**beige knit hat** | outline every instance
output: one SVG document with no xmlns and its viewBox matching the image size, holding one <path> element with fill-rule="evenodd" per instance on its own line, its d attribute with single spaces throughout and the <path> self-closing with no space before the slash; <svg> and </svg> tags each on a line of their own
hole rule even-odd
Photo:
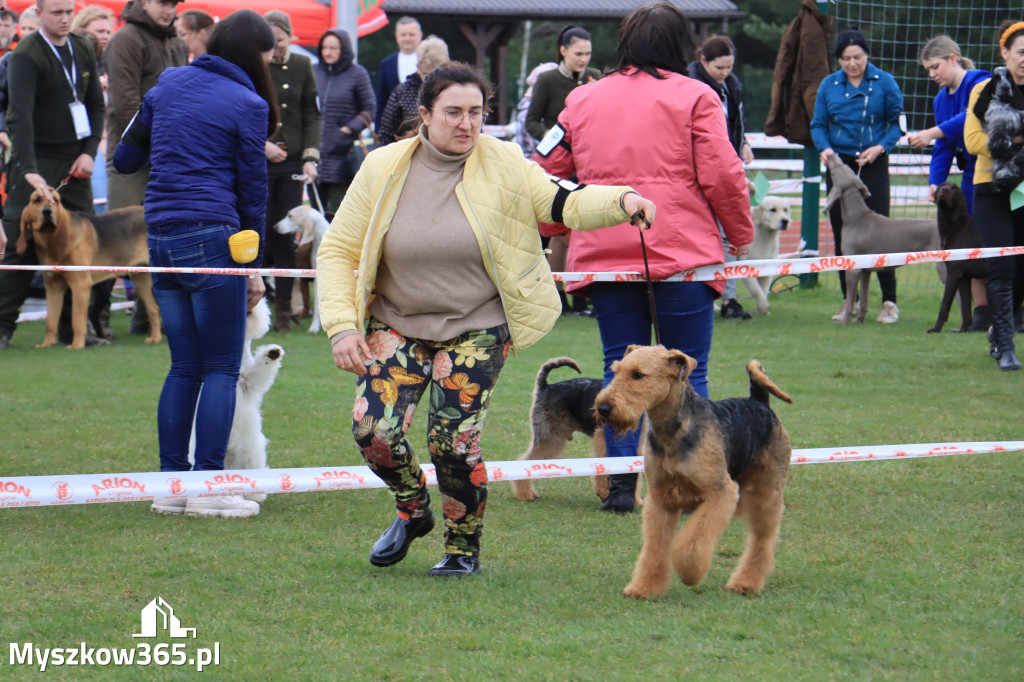
<svg viewBox="0 0 1024 682">
<path fill-rule="evenodd" d="M 264 15 L 264 19 L 273 27 L 279 28 L 289 36 L 293 35 L 292 25 L 289 16 L 284 12 L 275 9 L 268 12 Z"/>
</svg>

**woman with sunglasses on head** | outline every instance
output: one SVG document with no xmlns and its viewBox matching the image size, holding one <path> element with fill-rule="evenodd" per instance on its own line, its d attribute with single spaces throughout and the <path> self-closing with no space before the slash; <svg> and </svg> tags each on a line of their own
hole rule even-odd
<svg viewBox="0 0 1024 682">
<path fill-rule="evenodd" d="M 396 498 L 397 518 L 371 548 L 370 563 L 386 567 L 403 560 L 412 541 L 433 529 L 434 517 L 426 480 L 407 433 L 417 404 L 426 389 L 430 389 L 427 447 L 436 469 L 446 529 L 443 560 L 429 571 L 434 576 L 464 576 L 480 572 L 480 540 L 487 494 L 487 472 L 481 456 L 481 432 L 489 401 L 509 350 L 527 348 L 553 327 L 562 308 L 542 250 L 536 222 L 558 220 L 575 229 L 593 229 L 626 222 L 639 210 L 652 220 L 655 206 L 628 187 L 579 186 L 549 177 L 514 144 L 480 134 L 492 85 L 467 65 L 449 62 L 434 69 L 424 80 L 420 95 L 418 135 L 370 152 L 354 179 L 317 254 L 317 289 L 323 326 L 330 338 L 336 367 L 357 375 L 352 431 L 366 463 L 388 486 Z"/>
<path fill-rule="evenodd" d="M 594 84 L 570 93 L 556 128 L 538 146 L 538 162 L 551 173 L 564 177 L 575 173 L 582 183 L 615 183 L 633 177 L 638 190 L 659 205 L 659 228 L 648 233 L 645 252 L 636 229 L 626 224 L 596 233 L 574 233 L 569 244 L 568 271 L 645 272 L 648 261 L 657 318 L 653 319 L 645 282 L 573 282 L 568 288 L 572 294 L 583 289 L 592 301 L 604 351 L 604 380 L 607 385 L 613 377 L 612 364 L 622 358 L 629 344 L 651 345 L 652 325 L 660 331 L 660 344 L 693 357 L 699 363 L 688 379 L 697 393 L 708 398 L 707 372 L 714 324 L 714 302 L 724 291 L 725 281 L 662 281 L 696 267 L 724 263 L 724 251 L 719 229 L 720 222 L 734 255 L 747 254 L 753 239 L 749 194 L 741 160 L 729 140 L 721 98 L 709 87 L 688 76 L 687 56 L 692 50 L 690 21 L 674 4 L 663 2 L 638 7 L 620 25 L 617 69 Z M 624 514 L 634 510 L 636 474 L 612 475 L 609 495 L 600 509 Z M 640 429 L 620 438 L 608 427 L 604 432 L 608 457 L 637 457 Z"/>
<path fill-rule="evenodd" d="M 1024 183 L 1024 43 L 1024 22 L 1008 20 L 1001 25 L 997 33 L 998 42 L 1005 65 L 995 69 L 992 78 L 976 85 L 971 93 L 964 130 L 964 137 L 967 153 L 976 154 L 974 218 L 984 246 L 992 248 L 1024 246 L 1024 209 L 1013 210 L 1010 194 Z M 1001 371 L 1019 371 L 1022 365 L 1015 354 L 1014 334 L 1017 328 L 1015 316 L 1024 298 L 1024 256 L 1001 256 L 988 259 L 989 276 L 986 285 L 993 326 L 989 332 L 990 352 Z"/>
<path fill-rule="evenodd" d="M 890 212 L 890 187 L 888 155 L 902 135 L 898 120 L 903 108 L 903 95 L 893 77 L 869 62 L 870 51 L 864 35 L 858 30 L 850 28 L 837 35 L 835 53 L 840 69 L 823 80 L 818 89 L 811 125 L 811 135 L 823 165 L 831 156 L 836 156 L 857 173 L 870 192 L 865 201 L 870 209 L 887 217 Z M 876 321 L 883 323 L 896 323 L 900 317 L 896 301 L 896 276 L 894 270 L 876 272 L 882 293 L 882 307 Z M 836 255 L 841 255 L 842 210 L 838 201 L 829 212 L 833 233 Z M 846 289 L 844 271 L 838 273 L 844 304 L 832 319 L 838 321 L 844 316 Z M 832 176 L 826 169 L 825 178 L 828 190 L 832 187 Z"/>
</svg>

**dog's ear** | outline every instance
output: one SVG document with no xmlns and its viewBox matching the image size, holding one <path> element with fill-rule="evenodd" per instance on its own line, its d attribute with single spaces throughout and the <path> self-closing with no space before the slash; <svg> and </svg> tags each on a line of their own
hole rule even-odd
<svg viewBox="0 0 1024 682">
<path fill-rule="evenodd" d="M 23 211 L 21 222 L 19 236 L 15 245 L 17 255 L 23 255 L 27 248 L 29 241 L 33 241 L 33 231 L 34 221 L 30 218 L 27 220 Z"/>
<path fill-rule="evenodd" d="M 632 344 L 628 345 L 624 353 L 623 352 L 623 357 L 624 357 L 635 350 L 641 347 L 641 346 L 635 344 Z"/>
<path fill-rule="evenodd" d="M 859 177 L 854 176 L 855 185 L 865 199 L 871 196 L 871 192 L 870 191 L 865 184 L 861 181 Z"/>
<path fill-rule="evenodd" d="M 697 366 L 697 360 L 678 350 L 670 350 L 668 357 L 668 361 L 675 371 L 679 372 L 679 377 L 681 381 L 687 378 Z"/>
<path fill-rule="evenodd" d="M 760 224 L 762 217 L 763 212 L 762 205 L 752 207 L 751 214 L 752 221 L 755 226 Z"/>
<path fill-rule="evenodd" d="M 829 191 L 827 195 L 825 205 L 822 213 L 827 215 L 835 203 L 841 199 L 841 192 L 837 186 L 833 183 L 833 187 Z"/>
</svg>

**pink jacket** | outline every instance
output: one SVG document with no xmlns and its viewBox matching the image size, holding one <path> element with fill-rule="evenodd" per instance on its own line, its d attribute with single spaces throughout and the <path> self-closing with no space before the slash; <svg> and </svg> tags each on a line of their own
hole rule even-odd
<svg viewBox="0 0 1024 682">
<path fill-rule="evenodd" d="M 575 174 L 580 184 L 629 185 L 657 205 L 656 223 L 645 235 L 651 277 L 656 281 L 698 266 L 725 262 L 716 215 L 732 245 L 747 245 L 754 239 L 749 196 L 741 161 L 729 142 L 722 102 L 710 87 L 686 76 L 667 72 L 663 81 L 636 69 L 626 74 L 615 73 L 594 83 L 579 87 L 570 94 L 558 121 L 565 130 L 564 140 L 546 157 L 534 157 L 548 173 L 567 178 Z M 645 271 L 638 229 L 627 223 L 592 232 L 574 232 L 570 238 L 567 271 Z M 725 281 L 706 282 L 720 294 L 724 288 Z M 570 291 L 587 286 L 583 282 L 568 285 Z"/>
</svg>

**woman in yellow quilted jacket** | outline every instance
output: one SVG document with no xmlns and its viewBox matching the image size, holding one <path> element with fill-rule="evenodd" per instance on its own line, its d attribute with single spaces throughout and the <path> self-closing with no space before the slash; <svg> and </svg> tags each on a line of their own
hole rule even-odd
<svg viewBox="0 0 1024 682">
<path fill-rule="evenodd" d="M 368 466 L 386 483 L 396 498 L 397 518 L 371 548 L 370 563 L 387 567 L 404 559 L 412 541 L 429 533 L 435 524 L 426 479 L 406 433 L 424 390 L 430 388 L 427 447 L 436 470 L 446 528 L 443 560 L 429 571 L 434 576 L 463 576 L 480 572 L 480 540 L 487 494 L 487 474 L 481 451 L 482 424 L 500 372 L 510 348 L 525 348 L 552 328 L 562 307 L 540 243 L 537 221 L 561 222 L 574 229 L 593 229 L 627 222 L 639 210 L 652 222 L 656 207 L 628 187 L 580 186 L 548 176 L 515 145 L 480 133 L 492 87 L 482 75 L 463 64 L 449 63 L 436 68 L 423 82 L 419 111 L 422 122 L 418 135 L 372 152 L 363 163 L 317 253 L 317 288 L 323 327 L 330 337 L 335 366 L 358 375 L 352 421 L 354 437 Z"/>
</svg>

